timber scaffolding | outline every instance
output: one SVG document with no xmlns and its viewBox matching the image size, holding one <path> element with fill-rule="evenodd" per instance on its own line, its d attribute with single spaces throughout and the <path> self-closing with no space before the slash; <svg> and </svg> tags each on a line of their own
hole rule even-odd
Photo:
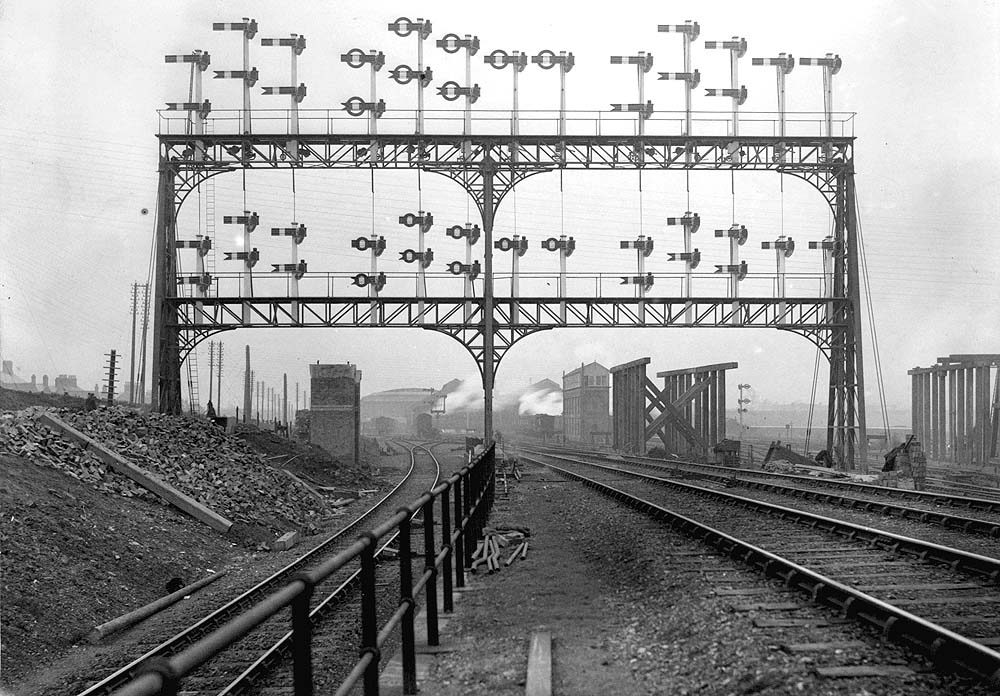
<svg viewBox="0 0 1000 696">
<path fill-rule="evenodd" d="M 925 368 L 917 367 L 907 371 L 912 379 L 912 433 L 923 445 L 930 459 L 984 467 L 992 458 L 997 457 L 1000 434 L 1000 354 L 958 354 L 938 359 L 938 364 Z M 991 379 L 993 368 L 997 372 Z"/>
<path fill-rule="evenodd" d="M 658 372 L 656 377 L 664 379 L 662 390 L 646 376 L 646 370 L 651 358 L 643 358 L 612 367 L 613 441 L 616 450 L 634 454 L 645 454 L 647 441 L 655 437 L 660 438 L 666 452 L 696 458 L 707 461 L 712 448 L 726 437 L 725 413 L 726 370 L 738 368 L 738 363 L 732 362 Z"/>
</svg>

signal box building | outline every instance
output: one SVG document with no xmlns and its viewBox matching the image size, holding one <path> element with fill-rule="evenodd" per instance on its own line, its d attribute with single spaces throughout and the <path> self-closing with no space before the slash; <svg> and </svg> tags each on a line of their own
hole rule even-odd
<svg viewBox="0 0 1000 696">
<path fill-rule="evenodd" d="M 597 445 L 605 445 L 611 443 L 610 392 L 610 371 L 599 363 L 592 362 L 563 375 L 563 432 L 565 441 L 570 442 Z"/>
</svg>

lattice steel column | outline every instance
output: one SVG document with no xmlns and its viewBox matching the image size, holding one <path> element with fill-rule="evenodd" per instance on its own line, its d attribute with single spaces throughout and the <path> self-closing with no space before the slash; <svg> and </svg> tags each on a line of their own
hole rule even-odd
<svg viewBox="0 0 1000 696">
<path fill-rule="evenodd" d="M 862 304 L 860 285 L 859 247 L 860 241 L 858 234 L 854 173 L 852 166 L 844 175 L 846 192 L 847 273 L 848 307 L 853 316 L 848 324 L 848 364 L 846 388 L 848 392 L 848 410 L 847 417 L 848 437 L 848 463 L 858 462 L 861 473 L 868 473 L 867 456 L 868 452 L 863 361 Z M 854 443 L 850 439 L 856 439 L 857 451 L 857 461 L 854 456 Z"/>
<path fill-rule="evenodd" d="M 176 171 L 161 159 L 158 187 L 154 258 L 154 305 L 155 317 L 153 333 L 151 400 L 159 412 L 177 415 L 181 413 L 181 394 L 179 337 L 174 309 L 165 299 L 177 296 L 175 281 L 176 271 L 175 247 L 176 243 L 176 227 L 174 189 Z"/>
<path fill-rule="evenodd" d="M 484 246 L 483 251 L 484 270 L 483 293 L 483 345 L 482 373 L 484 392 L 484 445 L 488 447 L 493 441 L 493 393 L 496 363 L 494 352 L 495 335 L 494 313 L 493 258 L 493 227 L 495 214 L 501 198 L 494 189 L 494 177 L 497 170 L 490 149 L 486 150 L 481 167 L 483 201 L 481 210 Z"/>
</svg>

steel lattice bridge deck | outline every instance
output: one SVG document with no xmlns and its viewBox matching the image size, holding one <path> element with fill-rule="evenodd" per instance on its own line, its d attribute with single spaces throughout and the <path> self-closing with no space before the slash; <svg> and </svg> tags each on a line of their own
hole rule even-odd
<svg viewBox="0 0 1000 696">
<path fill-rule="evenodd" d="M 494 327 L 533 331 L 564 327 L 652 327 L 773 328 L 810 331 L 847 326 L 844 322 L 826 318 L 836 316 L 844 299 L 816 298 L 723 298 L 663 298 L 525 297 L 512 298 L 496 297 L 494 301 Z M 483 322 L 484 303 L 482 298 L 428 297 L 423 298 L 405 297 L 292 297 L 244 297 L 170 298 L 167 303 L 175 309 L 178 328 L 209 331 L 256 327 L 417 327 L 435 329 L 456 329 L 480 326 Z"/>
<path fill-rule="evenodd" d="M 217 331 L 247 327 L 411 327 L 438 330 L 460 341 L 474 357 L 484 379 L 486 433 L 491 431 L 493 381 L 498 363 L 515 342 L 532 333 L 559 327 L 661 327 L 768 328 L 798 332 L 819 346 L 831 362 L 828 448 L 839 447 L 853 463 L 855 442 L 864 460 L 865 442 L 857 225 L 854 184 L 854 136 L 615 135 L 602 133 L 565 135 L 306 133 L 161 133 L 157 236 L 157 322 L 154 326 L 154 386 L 162 390 L 158 408 L 169 412 L 180 408 L 180 360 L 203 338 Z M 611 171 L 768 171 L 802 178 L 822 195 L 834 216 L 831 286 L 826 297 L 570 297 L 497 297 L 494 290 L 493 225 L 501 201 L 519 182 L 532 175 L 568 170 Z M 475 202 L 483 221 L 483 289 L 481 297 L 348 296 L 178 297 L 174 253 L 178 212 L 187 196 L 206 179 L 230 171 L 287 169 L 408 169 L 437 173 L 456 181 Z"/>
<path fill-rule="evenodd" d="M 773 171 L 796 176 L 810 182 L 834 207 L 837 177 L 853 166 L 853 137 L 679 136 L 555 136 L 369 135 L 305 134 L 160 135 L 161 159 L 174 165 L 181 179 L 177 194 L 182 199 L 207 176 L 236 169 L 316 168 L 321 169 L 421 169 L 438 172 L 459 180 L 481 207 L 483 203 L 481 180 L 484 166 L 494 171 L 497 192 L 501 197 L 518 181 L 533 174 L 559 170 L 673 170 L 706 171 L 734 170 Z"/>
</svg>

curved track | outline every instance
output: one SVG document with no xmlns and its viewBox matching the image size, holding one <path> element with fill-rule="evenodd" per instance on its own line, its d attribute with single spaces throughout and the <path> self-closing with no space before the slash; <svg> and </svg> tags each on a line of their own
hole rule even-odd
<svg viewBox="0 0 1000 696">
<path fill-rule="evenodd" d="M 298 572 L 333 557 L 354 542 L 359 532 L 375 527 L 394 514 L 399 506 L 415 498 L 438 483 L 441 475 L 440 465 L 428 446 L 409 445 L 410 467 L 403 479 L 370 509 L 314 548 L 180 632 L 145 652 L 125 666 L 115 670 L 84 691 L 78 696 L 100 696 L 111 693 L 133 678 L 148 660 L 167 658 L 209 634 L 233 617 L 245 611 L 286 583 Z M 284 651 L 281 642 L 288 630 L 287 621 L 272 621 L 263 624 L 236 646 L 205 666 L 201 673 L 191 676 L 185 683 L 185 693 L 243 693 L 279 662 Z M 332 576 L 316 589 L 314 602 L 316 606 L 314 622 L 319 621 L 344 601 L 355 584 L 355 573 L 346 570 Z M 418 466 L 418 450 L 423 450 L 431 461 Z"/>
<path fill-rule="evenodd" d="M 557 466 L 549 455 L 533 459 L 645 511 L 747 563 L 790 586 L 806 592 L 811 600 L 835 607 L 845 615 L 875 627 L 894 640 L 915 648 L 941 665 L 994 685 L 1000 685 L 1000 629 L 1000 560 L 720 491 L 564 457 Z"/>
</svg>

